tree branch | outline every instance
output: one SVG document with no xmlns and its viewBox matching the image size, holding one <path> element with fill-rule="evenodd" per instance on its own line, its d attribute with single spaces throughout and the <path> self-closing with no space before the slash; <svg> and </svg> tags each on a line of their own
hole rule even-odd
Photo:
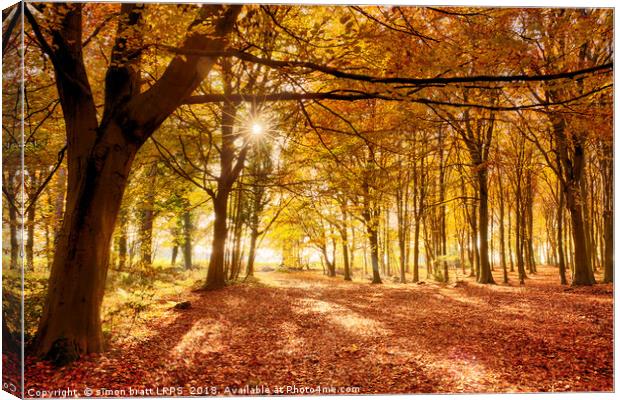
<svg viewBox="0 0 620 400">
<path fill-rule="evenodd" d="M 207 51 L 175 47 L 163 45 L 156 46 L 175 54 L 202 57 L 234 57 L 245 61 L 257 63 L 276 68 L 302 68 L 322 72 L 335 77 L 372 83 L 395 84 L 406 84 L 418 86 L 433 85 L 445 85 L 459 83 L 487 82 L 491 83 L 542 82 L 563 79 L 570 79 L 600 71 L 611 71 L 613 67 L 613 62 L 584 69 L 551 74 L 525 75 L 481 75 L 454 77 L 415 78 L 409 77 L 380 77 L 343 71 L 336 68 L 323 65 L 312 62 L 295 60 L 287 61 L 268 59 L 240 51 L 233 50 Z"/>
<path fill-rule="evenodd" d="M 357 101 L 359 100 L 378 99 L 388 101 L 397 101 L 408 102 L 427 105 L 431 106 L 434 105 L 446 106 L 458 108 L 475 108 L 496 111 L 514 111 L 543 108 L 551 106 L 565 105 L 608 89 L 612 88 L 613 84 L 609 84 L 572 98 L 559 101 L 551 101 L 539 103 L 531 103 L 520 105 L 505 106 L 497 105 L 491 105 L 463 102 L 453 102 L 429 99 L 427 98 L 409 98 L 402 96 L 390 96 L 374 92 L 343 91 L 294 93 L 295 92 L 284 92 L 261 95 L 255 94 L 233 94 L 229 95 L 219 94 L 198 95 L 189 97 L 185 99 L 184 104 L 196 104 L 215 103 L 227 101 L 238 102 L 285 101 L 320 100 Z"/>
</svg>

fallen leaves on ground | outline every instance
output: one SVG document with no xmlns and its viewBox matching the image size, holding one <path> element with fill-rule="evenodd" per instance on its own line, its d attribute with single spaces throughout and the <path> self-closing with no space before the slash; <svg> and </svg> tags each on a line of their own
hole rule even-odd
<svg viewBox="0 0 620 400">
<path fill-rule="evenodd" d="M 229 286 L 219 291 L 186 293 L 192 307 L 181 310 L 172 309 L 159 318 L 148 323 L 149 335 L 133 340 L 120 340 L 104 355 L 86 357 L 70 366 L 56 369 L 48 363 L 27 358 L 26 390 L 76 389 L 80 395 L 87 388 L 109 390 L 92 393 L 92 396 L 246 394 L 274 393 L 281 386 L 336 388 L 337 392 L 382 393 L 598 391 L 613 391 L 613 287 L 608 285 L 580 288 L 567 288 L 556 284 L 555 269 L 541 267 L 541 272 L 527 281 L 527 287 L 505 285 L 485 286 L 474 283 L 470 278 L 457 285 L 443 285 L 427 281 L 425 285 L 399 284 L 373 285 L 324 277 L 317 273 L 259 273 L 259 284 Z M 164 387 L 179 388 L 175 393 L 161 393 Z"/>
</svg>

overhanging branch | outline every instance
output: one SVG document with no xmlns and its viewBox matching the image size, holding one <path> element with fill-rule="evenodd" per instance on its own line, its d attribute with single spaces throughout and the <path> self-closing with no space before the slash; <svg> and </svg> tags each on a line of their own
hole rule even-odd
<svg viewBox="0 0 620 400">
<path fill-rule="evenodd" d="M 418 86 L 435 85 L 446 85 L 450 84 L 483 82 L 496 83 L 537 82 L 543 82 L 564 79 L 572 79 L 601 71 L 613 71 L 613 62 L 608 63 L 584 69 L 551 74 L 525 75 L 484 75 L 453 77 L 416 78 L 408 77 L 380 77 L 369 75 L 346 72 L 335 68 L 311 62 L 294 60 L 286 61 L 263 58 L 245 52 L 233 50 L 211 51 L 206 51 L 190 49 L 183 49 L 171 46 L 159 45 L 156 47 L 181 55 L 207 57 L 234 57 L 244 61 L 257 63 L 274 68 L 302 68 L 322 72 L 335 77 L 340 78 L 373 83 L 390 84 L 405 84 Z"/>
<path fill-rule="evenodd" d="M 283 92 L 267 94 L 233 94 L 229 95 L 219 94 L 213 94 L 190 96 L 183 103 L 188 105 L 195 104 L 217 103 L 226 101 L 239 102 L 252 102 L 256 103 L 274 101 L 328 100 L 345 101 L 355 101 L 371 99 L 378 99 L 388 101 L 401 101 L 432 106 L 433 105 L 461 108 L 474 108 L 495 111 L 504 111 L 535 110 L 547 107 L 569 104 L 613 87 L 613 83 L 594 89 L 581 95 L 564 100 L 523 104 L 506 106 L 436 100 L 425 98 L 411 98 L 404 96 L 389 96 L 384 94 L 373 92 L 349 91 L 311 92 L 300 93 L 292 92 Z"/>
</svg>

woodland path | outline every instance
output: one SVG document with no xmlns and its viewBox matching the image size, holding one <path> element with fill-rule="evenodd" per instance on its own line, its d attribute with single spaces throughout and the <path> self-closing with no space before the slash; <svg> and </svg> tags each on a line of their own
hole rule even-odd
<svg viewBox="0 0 620 400">
<path fill-rule="evenodd" d="M 181 387 L 185 396 L 215 385 L 221 395 L 225 389 L 267 387 L 271 390 L 280 386 L 314 387 L 359 388 L 360 393 L 415 392 L 609 391 L 613 389 L 613 290 L 611 285 L 599 285 L 589 288 L 568 288 L 559 286 L 553 268 L 542 268 L 538 275 L 528 280 L 525 288 L 500 285 L 486 287 L 467 281 L 456 286 L 431 283 L 373 285 L 324 277 L 317 273 L 259 273 L 257 283 L 236 285 L 214 292 L 188 292 L 186 296 L 193 306 L 186 310 L 171 310 L 149 325 L 150 333 L 145 338 L 127 341 L 102 356 L 85 358 L 71 366 L 56 370 L 46 363 L 31 361 L 26 371 L 28 388 L 75 388 L 81 393 L 85 387 L 125 390 L 143 388 Z"/>
</svg>

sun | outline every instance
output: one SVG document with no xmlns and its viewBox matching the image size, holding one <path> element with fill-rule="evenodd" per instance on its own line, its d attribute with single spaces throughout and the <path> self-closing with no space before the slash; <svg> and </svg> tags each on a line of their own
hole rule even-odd
<svg viewBox="0 0 620 400">
<path fill-rule="evenodd" d="M 262 134 L 264 130 L 264 129 L 261 123 L 256 122 L 254 123 L 253 123 L 251 127 L 251 134 L 257 136 Z"/>
</svg>

